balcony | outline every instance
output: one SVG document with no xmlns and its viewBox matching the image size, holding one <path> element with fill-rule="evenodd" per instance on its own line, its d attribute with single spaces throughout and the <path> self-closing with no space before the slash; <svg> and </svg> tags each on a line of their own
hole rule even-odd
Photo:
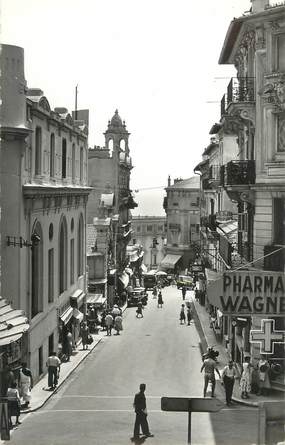
<svg viewBox="0 0 285 445">
<path fill-rule="evenodd" d="M 221 116 L 226 115 L 228 107 L 232 104 L 245 103 L 250 103 L 250 104 L 255 102 L 255 78 L 251 77 L 242 77 L 238 78 L 231 78 L 227 88 L 227 93 L 223 97 L 221 101 Z"/>
<path fill-rule="evenodd" d="M 246 185 L 255 184 L 255 160 L 241 160 L 243 161 L 234 160 L 221 167 L 220 175 L 221 177 L 221 184 L 225 187 L 229 186 Z"/>
</svg>

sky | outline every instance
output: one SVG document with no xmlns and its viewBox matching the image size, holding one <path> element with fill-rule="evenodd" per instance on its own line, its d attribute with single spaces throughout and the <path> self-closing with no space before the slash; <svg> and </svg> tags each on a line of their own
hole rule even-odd
<svg viewBox="0 0 285 445">
<path fill-rule="evenodd" d="M 200 162 L 202 153 L 210 140 L 209 132 L 212 125 L 220 120 L 220 101 L 231 78 L 237 74 L 231 65 L 219 65 L 218 60 L 228 28 L 232 19 L 240 16 L 252 6 L 250 0 L 206 0 L 202 1 L 181 0 L 1 0 L 1 25 L 0 42 L 23 47 L 25 51 L 25 76 L 29 88 L 42 88 L 52 108 L 65 106 L 70 111 L 74 109 L 76 84 L 78 87 L 78 109 L 90 109 L 89 146 L 99 145 L 104 146 L 104 131 L 117 108 L 130 133 L 129 145 L 134 167 L 131 173 L 131 184 L 138 207 L 132 214 L 137 215 L 164 215 L 162 201 L 169 174 L 172 180 L 178 177 L 187 178 L 194 175 L 193 169 Z"/>
</svg>

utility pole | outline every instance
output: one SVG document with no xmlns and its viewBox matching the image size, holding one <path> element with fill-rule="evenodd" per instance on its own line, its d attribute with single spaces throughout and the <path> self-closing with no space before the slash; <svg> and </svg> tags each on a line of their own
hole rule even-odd
<svg viewBox="0 0 285 445">
<path fill-rule="evenodd" d="M 78 83 L 75 88 L 75 120 L 77 120 L 77 104 L 78 88 Z"/>
</svg>

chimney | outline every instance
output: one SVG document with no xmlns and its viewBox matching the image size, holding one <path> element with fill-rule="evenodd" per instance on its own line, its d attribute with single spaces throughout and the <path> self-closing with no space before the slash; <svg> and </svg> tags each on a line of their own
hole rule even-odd
<svg viewBox="0 0 285 445">
<path fill-rule="evenodd" d="M 252 12 L 253 14 L 261 12 L 265 10 L 265 7 L 269 5 L 269 0 L 251 0 L 252 6 Z"/>
<path fill-rule="evenodd" d="M 169 174 L 168 176 L 168 187 L 170 187 L 171 183 L 171 179 Z"/>
<path fill-rule="evenodd" d="M 0 121 L 2 127 L 22 128 L 26 128 L 26 83 L 24 73 L 24 52 L 23 48 L 17 46 L 2 44 L 1 47 L 0 61 L 1 67 L 1 92 L 2 100 Z"/>
</svg>

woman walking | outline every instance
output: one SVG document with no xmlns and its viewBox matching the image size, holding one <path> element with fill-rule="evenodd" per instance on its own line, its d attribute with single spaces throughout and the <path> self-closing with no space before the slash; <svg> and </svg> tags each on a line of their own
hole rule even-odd
<svg viewBox="0 0 285 445">
<path fill-rule="evenodd" d="M 88 349 L 88 345 L 89 329 L 85 320 L 82 324 L 81 331 L 81 336 L 82 340 L 83 350 Z"/>
<path fill-rule="evenodd" d="M 7 391 L 8 405 L 8 417 L 9 427 L 13 429 L 12 416 L 16 416 L 16 422 L 15 426 L 22 423 L 19 421 L 20 413 L 20 397 L 19 392 L 17 388 L 17 383 L 13 382 Z"/>
<path fill-rule="evenodd" d="M 162 308 L 163 306 L 163 302 L 164 304 L 161 291 L 159 291 L 157 305 L 158 308 Z"/>
<path fill-rule="evenodd" d="M 114 323 L 114 327 L 117 332 L 116 336 L 117 335 L 120 335 L 120 331 L 123 330 L 122 321 L 122 317 L 121 315 L 117 315 L 115 318 Z"/>
<path fill-rule="evenodd" d="M 259 388 L 258 395 L 266 395 L 266 394 L 271 387 L 269 376 L 269 372 L 270 366 L 264 355 L 261 355 L 260 359 L 258 362 L 258 370 L 259 384 Z"/>
<path fill-rule="evenodd" d="M 185 305 L 183 304 L 181 305 L 180 314 L 180 324 L 185 324 L 186 317 L 185 316 Z"/>
<path fill-rule="evenodd" d="M 24 403 L 24 407 L 26 408 L 28 407 L 31 400 L 31 390 L 33 386 L 33 382 L 31 370 L 27 368 L 27 364 L 22 362 L 22 366 L 19 372 L 19 390 L 20 394 L 23 399 Z"/>
<path fill-rule="evenodd" d="M 250 356 L 246 356 L 242 365 L 242 373 L 240 381 L 241 398 L 245 399 L 249 398 L 249 394 L 251 390 L 251 382 L 252 366 L 250 362 Z"/>
</svg>

